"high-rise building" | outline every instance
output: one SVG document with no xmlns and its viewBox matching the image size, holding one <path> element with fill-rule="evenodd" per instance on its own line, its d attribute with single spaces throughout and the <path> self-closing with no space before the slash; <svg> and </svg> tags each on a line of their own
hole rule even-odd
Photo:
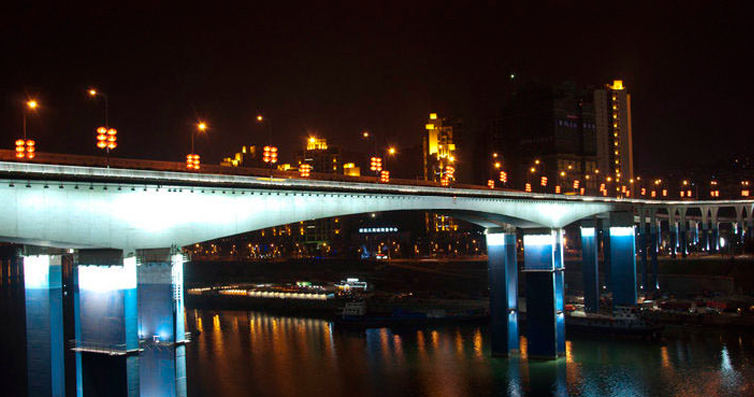
<svg viewBox="0 0 754 397">
<path fill-rule="evenodd" d="M 462 124 L 462 120 L 458 119 L 444 118 L 438 117 L 437 113 L 431 113 L 425 127 L 425 132 L 423 140 L 423 165 L 424 179 L 430 181 L 440 182 L 446 185 L 451 183 L 455 180 L 456 170 L 456 157 L 458 132 Z"/>
<path fill-rule="evenodd" d="M 242 146 L 241 152 L 235 153 L 233 156 L 224 158 L 220 164 L 221 166 L 238 167 L 253 167 L 262 168 L 269 165 L 263 161 L 263 147 L 252 145 L 247 146 Z"/>
<path fill-rule="evenodd" d="M 597 187 L 594 172 L 597 168 L 594 110 L 591 92 L 579 89 L 570 81 L 553 86 L 530 85 L 516 91 L 500 117 L 492 120 L 488 128 L 489 153 L 477 155 L 476 161 L 484 163 L 477 169 L 489 169 L 488 177 L 500 185 L 500 172 L 506 172 L 506 186 L 524 190 L 554 193 L 580 193 Z"/>
<path fill-rule="evenodd" d="M 312 172 L 327 173 L 332 173 L 343 174 L 343 169 L 342 152 L 340 148 L 336 147 L 328 146 L 327 139 L 311 137 L 307 141 L 307 145 L 306 149 L 297 153 L 297 164 L 299 166 L 305 163 L 312 165 Z"/>
<path fill-rule="evenodd" d="M 603 88 L 594 90 L 594 104 L 597 129 L 597 161 L 599 169 L 614 180 L 616 189 L 629 185 L 634 178 L 632 139 L 631 108 L 631 97 L 624 86 L 622 80 L 615 80 L 612 85 L 606 84 Z"/>
</svg>

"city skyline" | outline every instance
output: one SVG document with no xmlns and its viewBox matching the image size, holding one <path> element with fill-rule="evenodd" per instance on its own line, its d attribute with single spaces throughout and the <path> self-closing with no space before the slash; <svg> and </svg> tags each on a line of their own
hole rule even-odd
<svg viewBox="0 0 754 397">
<path fill-rule="evenodd" d="M 587 87 L 621 79 L 632 91 L 636 174 L 669 167 L 677 169 L 725 158 L 728 146 L 745 155 L 745 121 L 746 63 L 738 60 L 735 43 L 741 40 L 734 22 L 721 25 L 722 13 L 735 18 L 735 3 L 713 12 L 698 4 L 680 8 L 666 5 L 647 11 L 636 8 L 605 9 L 600 6 L 555 6 L 542 12 L 492 7 L 488 10 L 415 4 L 404 8 L 390 6 L 325 9 L 262 7 L 221 22 L 214 10 L 148 8 L 115 12 L 117 8 L 49 9 L 33 6 L 18 11 L 18 19 L 4 27 L 7 38 L 23 36 L 23 41 L 5 39 L 4 48 L 17 56 L 9 58 L 0 119 L 10 148 L 20 129 L 20 105 L 28 95 L 39 99 L 38 115 L 30 119 L 29 132 L 38 138 L 38 150 L 95 154 L 90 142 L 101 118 L 101 106 L 85 94 L 91 86 L 110 94 L 110 119 L 120 133 L 116 156 L 182 160 L 187 152 L 191 130 L 198 119 L 209 122 L 209 135 L 196 141 L 204 162 L 216 163 L 240 146 L 265 142 L 268 130 L 254 122 L 259 113 L 275 119 L 274 137 L 283 157 L 292 156 L 309 133 L 319 135 L 340 146 L 352 145 L 366 129 L 392 145 L 407 147 L 420 144 L 425 116 L 432 111 L 463 119 L 473 130 L 497 113 L 518 82 L 556 83 L 569 79 Z M 591 30 L 616 28 L 609 41 L 592 37 Z M 708 17 L 699 29 L 684 29 L 686 20 L 697 20 L 702 13 Z M 454 23 L 474 20 L 480 23 L 464 31 L 453 29 Z M 720 139 L 699 146 L 690 142 L 711 133 Z M 572 32 L 571 40 L 552 35 L 566 27 Z M 160 37 L 164 47 L 149 43 L 151 37 Z"/>
</svg>

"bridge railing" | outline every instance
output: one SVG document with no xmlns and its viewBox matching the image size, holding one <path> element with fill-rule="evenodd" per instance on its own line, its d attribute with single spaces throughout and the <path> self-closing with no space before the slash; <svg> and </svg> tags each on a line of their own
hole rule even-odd
<svg viewBox="0 0 754 397">
<path fill-rule="evenodd" d="M 96 167 L 104 168 L 108 166 L 113 168 L 191 173 L 235 175 L 257 177 L 269 177 L 283 179 L 302 179 L 297 171 L 285 171 L 274 169 L 270 169 L 246 167 L 233 167 L 210 164 L 202 164 L 200 171 L 191 171 L 187 170 L 184 162 L 177 162 L 110 157 L 109 161 L 105 157 L 38 152 L 34 160 L 19 161 L 15 156 L 15 151 L 11 150 L 0 149 L 0 161 L 17 162 L 27 162 L 47 164 Z M 305 179 L 339 182 L 364 183 L 380 183 L 380 178 L 376 176 L 352 176 L 337 174 L 312 172 L 310 177 Z M 394 185 L 424 186 L 431 187 L 443 187 L 440 183 L 415 179 L 405 179 L 391 178 L 389 184 Z M 490 190 L 486 186 L 454 183 L 452 187 L 457 188 Z M 495 189 L 512 191 L 512 189 Z"/>
</svg>

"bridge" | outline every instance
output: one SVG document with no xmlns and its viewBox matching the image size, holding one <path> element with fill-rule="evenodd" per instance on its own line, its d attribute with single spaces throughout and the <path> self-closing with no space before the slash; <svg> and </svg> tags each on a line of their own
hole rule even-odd
<svg viewBox="0 0 754 397">
<path fill-rule="evenodd" d="M 179 163 L 143 163 L 114 159 L 107 168 L 97 164 L 76 165 L 74 161 L 40 153 L 39 162 L 0 161 L 0 241 L 21 244 L 25 249 L 5 255 L 2 274 L 23 273 L 26 290 L 27 331 L 30 357 L 54 364 L 34 369 L 35 387 L 51 390 L 61 387 L 63 346 L 61 265 L 70 257 L 74 264 L 76 333 L 72 348 L 78 353 L 77 366 L 95 365 L 86 358 L 94 354 L 145 356 L 144 347 L 156 344 L 180 345 L 187 340 L 183 318 L 182 272 L 184 259 L 179 247 L 285 224 L 330 217 L 389 211 L 424 211 L 447 214 L 485 228 L 489 263 L 492 352 L 504 356 L 519 349 L 517 236 L 523 233 L 524 277 L 527 289 L 527 336 L 529 357 L 555 358 L 565 353 L 563 227 L 580 223 L 586 310 L 599 310 L 598 245 L 601 234 L 609 269 L 614 305 L 636 305 L 637 295 L 636 247 L 638 239 L 644 277 L 640 285 L 648 290 L 657 288 L 657 253 L 663 219 L 667 225 L 672 253 L 686 254 L 688 240 L 703 241 L 706 250 L 716 251 L 721 220 L 732 223 L 738 240 L 751 236 L 754 200 L 668 201 L 542 194 L 469 186 L 445 187 L 410 181 L 334 180 L 297 178 L 295 174 L 269 170 L 231 172 L 210 167 L 204 172 L 182 172 Z M 149 371 L 132 370 L 128 375 L 148 383 Z M 720 210 L 732 212 L 736 217 L 717 217 Z M 117 319 L 103 324 L 101 318 Z"/>
</svg>

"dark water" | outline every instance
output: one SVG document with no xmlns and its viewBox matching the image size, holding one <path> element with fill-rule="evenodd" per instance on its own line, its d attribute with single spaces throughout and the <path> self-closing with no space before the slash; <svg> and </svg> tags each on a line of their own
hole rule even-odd
<svg viewBox="0 0 754 397">
<path fill-rule="evenodd" d="M 506 359 L 490 358 L 488 333 L 486 324 L 450 326 L 404 332 L 379 329 L 362 332 L 341 332 L 322 320 L 275 316 L 256 312 L 187 310 L 188 327 L 200 330 L 201 334 L 186 349 L 188 396 L 430 396 L 524 395 L 639 396 L 754 396 L 754 335 L 750 333 L 704 329 L 668 329 L 663 341 L 619 340 L 568 336 L 566 357 L 555 361 L 530 361 L 526 359 L 525 337 L 520 357 Z"/>
</svg>

